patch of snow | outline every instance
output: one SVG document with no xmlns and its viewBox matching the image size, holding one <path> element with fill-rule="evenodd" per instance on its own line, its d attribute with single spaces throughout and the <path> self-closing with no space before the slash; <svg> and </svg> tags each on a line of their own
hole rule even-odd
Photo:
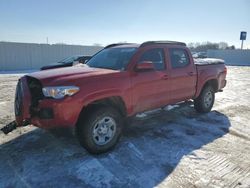
<svg viewBox="0 0 250 188">
<path fill-rule="evenodd" d="M 154 114 L 159 112 L 160 110 L 161 112 L 161 108 L 157 108 L 157 109 L 150 110 L 145 112 L 147 114 Z"/>
<path fill-rule="evenodd" d="M 118 164 L 120 164 L 120 162 L 112 152 L 108 154 L 111 159 Z"/>
<path fill-rule="evenodd" d="M 147 115 L 155 114 L 161 111 L 163 109 L 160 108 L 156 108 L 158 109 L 155 109 L 143 112 L 144 113 L 138 113 L 136 116 L 136 118 L 142 118 L 147 117 Z"/>
<path fill-rule="evenodd" d="M 77 172 L 77 178 L 81 179 L 82 180 L 87 184 L 94 187 L 103 187 L 105 184 L 105 187 L 111 187 L 112 185 L 112 181 L 117 180 L 117 178 L 100 163 L 97 159 L 93 158 L 88 160 L 87 160 L 82 163 L 81 164 L 76 172 Z"/>
<path fill-rule="evenodd" d="M 36 70 L 26 70 L 12 71 L 0 71 L 0 76 L 21 76 L 31 73 L 39 71 L 40 70 L 34 69 Z"/>
<path fill-rule="evenodd" d="M 194 59 L 194 62 L 197 64 L 208 64 L 221 63 L 225 63 L 225 61 L 221 59 L 211 58 L 202 58 L 204 59 L 200 58 L 196 58 L 198 59 Z"/>
<path fill-rule="evenodd" d="M 179 105 L 168 105 L 165 107 L 164 108 L 165 111 L 169 111 L 175 108 L 179 107 Z"/>
<path fill-rule="evenodd" d="M 74 67 L 90 67 L 86 64 L 79 63 L 74 65 L 72 66 Z"/>
<path fill-rule="evenodd" d="M 139 150 L 133 143 L 129 142 L 128 145 L 128 147 L 134 151 L 137 157 L 141 159 L 141 160 L 145 160 L 144 159 L 143 155 Z"/>
<path fill-rule="evenodd" d="M 7 103 L 5 102 L 0 102 L 0 105 L 5 104 Z"/>
<path fill-rule="evenodd" d="M 143 118 L 148 116 L 146 115 L 150 115 L 159 113 L 162 109 L 162 108 L 157 108 L 157 109 L 146 111 L 142 113 L 138 113 L 136 116 L 136 118 Z M 165 107 L 164 106 L 164 110 L 167 111 L 171 110 L 175 108 L 179 107 L 179 105 L 169 105 Z"/>
<path fill-rule="evenodd" d="M 142 118 L 147 117 L 147 114 L 143 113 L 140 113 L 135 116 L 138 118 Z"/>
</svg>

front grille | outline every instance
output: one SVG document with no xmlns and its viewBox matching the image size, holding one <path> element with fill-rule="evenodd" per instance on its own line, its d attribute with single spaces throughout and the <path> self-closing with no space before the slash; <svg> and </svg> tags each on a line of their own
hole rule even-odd
<svg viewBox="0 0 250 188">
<path fill-rule="evenodd" d="M 22 97 L 23 93 L 22 95 L 22 84 L 20 80 L 19 80 L 17 85 L 16 88 L 14 108 L 15 110 L 15 115 L 18 116 L 22 115 L 22 108 L 23 104 Z"/>
<path fill-rule="evenodd" d="M 40 100 L 44 98 L 44 96 L 42 92 L 42 85 L 38 79 L 31 77 L 27 76 L 27 83 L 30 91 L 31 97 L 31 107 L 37 107 L 39 103 L 39 99 Z"/>
</svg>

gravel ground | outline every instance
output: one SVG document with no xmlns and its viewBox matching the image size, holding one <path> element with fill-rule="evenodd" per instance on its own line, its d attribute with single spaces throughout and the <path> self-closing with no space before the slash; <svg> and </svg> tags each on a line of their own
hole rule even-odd
<svg viewBox="0 0 250 188">
<path fill-rule="evenodd" d="M 250 67 L 228 67 L 228 84 L 223 93 L 216 94 L 216 101 L 212 112 L 205 114 L 199 114 L 194 111 L 191 103 L 180 104 L 176 106 L 169 106 L 161 110 L 156 110 L 138 115 L 130 124 L 117 147 L 111 152 L 97 156 L 90 155 L 81 147 L 73 136 L 69 134 L 56 134 L 30 126 L 19 128 L 7 135 L 0 133 L 0 187 L 121 187 L 246 187 L 250 188 L 250 127 L 249 123 L 250 109 Z M 13 103 L 15 86 L 18 78 L 22 75 L 0 74 L 0 128 L 13 119 Z"/>
</svg>

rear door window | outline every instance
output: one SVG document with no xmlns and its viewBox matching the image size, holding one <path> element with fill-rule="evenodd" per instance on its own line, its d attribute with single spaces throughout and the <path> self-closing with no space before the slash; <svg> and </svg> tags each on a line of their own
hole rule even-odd
<svg viewBox="0 0 250 188">
<path fill-rule="evenodd" d="M 175 49 L 169 49 L 170 55 L 171 64 L 172 68 L 180 68 L 188 66 L 190 62 L 189 57 L 186 51 L 187 50 L 181 49 L 173 48 Z"/>
</svg>

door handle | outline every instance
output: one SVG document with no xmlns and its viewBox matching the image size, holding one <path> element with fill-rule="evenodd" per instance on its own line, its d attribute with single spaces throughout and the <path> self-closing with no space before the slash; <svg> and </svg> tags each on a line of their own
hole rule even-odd
<svg viewBox="0 0 250 188">
<path fill-rule="evenodd" d="M 163 75 L 162 78 L 163 80 L 167 80 L 168 79 L 168 75 Z"/>
<path fill-rule="evenodd" d="M 188 74 L 189 76 L 193 76 L 195 74 L 193 72 L 189 72 Z"/>
</svg>

